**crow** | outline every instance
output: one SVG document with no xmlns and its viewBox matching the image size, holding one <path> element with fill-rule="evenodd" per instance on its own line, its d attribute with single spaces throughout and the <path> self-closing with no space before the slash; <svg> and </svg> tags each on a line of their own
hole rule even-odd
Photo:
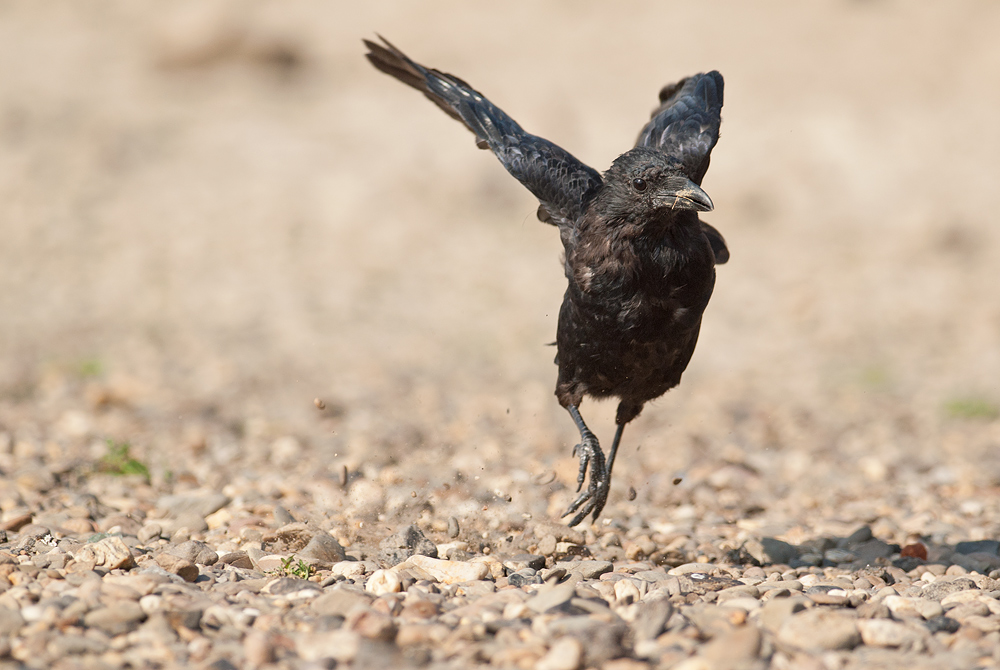
<svg viewBox="0 0 1000 670">
<path fill-rule="evenodd" d="M 660 90 L 660 104 L 639 134 L 636 146 L 615 159 L 603 176 L 554 143 L 525 132 L 514 120 L 460 78 L 416 63 L 379 35 L 382 45 L 365 39 L 368 60 L 381 71 L 418 90 L 475 134 L 478 148 L 491 149 L 506 169 L 539 199 L 538 219 L 557 227 L 565 250 L 564 267 L 568 285 L 559 313 L 556 339 L 558 375 L 555 394 L 575 423 L 581 437 L 573 452 L 580 460 L 576 497 L 562 517 L 576 513 L 568 525 L 576 526 L 590 513 L 596 522 L 608 499 L 612 469 L 625 425 L 639 415 L 644 405 L 677 385 L 695 350 L 703 314 L 715 286 L 715 265 L 727 262 L 730 253 L 720 232 L 699 219 L 698 213 L 714 210 L 713 202 L 700 186 L 719 136 L 724 78 L 716 71 L 693 75 Z M 607 458 L 578 410 L 583 397 L 617 397 L 616 432 Z M 589 469 L 588 489 L 581 491 Z"/>
</svg>

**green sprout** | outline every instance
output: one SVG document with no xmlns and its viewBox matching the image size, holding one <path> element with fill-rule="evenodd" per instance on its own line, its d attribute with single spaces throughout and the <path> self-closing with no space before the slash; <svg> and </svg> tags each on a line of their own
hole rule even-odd
<svg viewBox="0 0 1000 670">
<path fill-rule="evenodd" d="M 995 404 L 981 398 L 970 397 L 951 400 L 945 403 L 944 409 L 949 416 L 954 418 L 969 419 L 983 419 L 990 420 L 1000 417 L 1000 408 Z"/>
<path fill-rule="evenodd" d="M 303 580 L 307 579 L 316 572 L 315 567 L 300 559 L 296 560 L 296 555 L 292 555 L 285 558 L 281 559 L 281 566 L 272 572 L 276 574 L 285 576 L 296 577 Z"/>
<path fill-rule="evenodd" d="M 141 475 L 148 483 L 150 480 L 150 472 L 147 466 L 130 455 L 130 444 L 126 442 L 117 443 L 107 439 L 108 451 L 101 459 L 99 469 L 116 476 L 133 475 Z"/>
</svg>

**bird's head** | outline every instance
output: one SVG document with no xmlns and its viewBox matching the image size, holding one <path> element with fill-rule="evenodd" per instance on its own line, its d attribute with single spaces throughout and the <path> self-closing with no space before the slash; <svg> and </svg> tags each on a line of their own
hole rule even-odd
<svg viewBox="0 0 1000 670">
<path fill-rule="evenodd" d="M 604 175 L 604 185 L 595 202 L 605 214 L 617 218 L 659 218 L 673 211 L 691 210 L 696 211 L 710 211 L 715 207 L 706 192 L 684 174 L 680 162 L 659 151 L 641 147 L 630 150 L 618 157 Z"/>
</svg>

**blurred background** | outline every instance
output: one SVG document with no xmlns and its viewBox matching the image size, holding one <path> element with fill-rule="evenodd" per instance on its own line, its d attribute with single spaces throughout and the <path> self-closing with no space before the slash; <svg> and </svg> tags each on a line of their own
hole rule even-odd
<svg viewBox="0 0 1000 670">
<path fill-rule="evenodd" d="M 211 0 L 159 3 L 6 0 L 0 4 L 0 381 L 7 429 L 134 440 L 154 462 L 198 451 L 219 426 L 245 438 L 295 436 L 261 461 L 287 457 L 325 467 L 419 460 L 455 472 L 517 466 L 531 475 L 550 467 L 568 484 L 575 470 L 573 425 L 554 399 L 553 338 L 564 281 L 556 232 L 535 219 L 536 202 L 468 132 L 419 95 L 371 68 L 360 40 L 381 33 L 416 60 L 467 80 L 522 124 L 602 171 L 634 142 L 663 85 L 700 70 L 719 69 L 727 79 L 722 135 L 704 185 L 717 207 L 707 218 L 728 240 L 733 259 L 720 269 L 698 350 L 681 386 L 648 407 L 628 432 L 615 491 L 635 485 L 641 503 L 666 501 L 665 478 L 731 463 L 805 491 L 832 471 L 846 494 L 893 481 L 906 468 L 936 472 L 934 481 L 973 499 L 1000 486 L 1000 188 L 1000 5 L 987 1 L 828 0 L 816 3 L 631 2 L 385 3 Z M 615 404 L 586 402 L 583 413 L 599 436 L 609 441 Z"/>
</svg>

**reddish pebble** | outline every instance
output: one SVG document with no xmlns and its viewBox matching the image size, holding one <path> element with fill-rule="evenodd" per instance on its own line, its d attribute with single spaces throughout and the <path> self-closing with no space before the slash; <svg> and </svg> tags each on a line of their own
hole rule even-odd
<svg viewBox="0 0 1000 670">
<path fill-rule="evenodd" d="M 910 544 L 902 548 L 901 553 L 901 557 L 914 557 L 922 560 L 926 560 L 928 556 L 927 549 L 923 543 L 918 542 L 916 543 Z"/>
</svg>

